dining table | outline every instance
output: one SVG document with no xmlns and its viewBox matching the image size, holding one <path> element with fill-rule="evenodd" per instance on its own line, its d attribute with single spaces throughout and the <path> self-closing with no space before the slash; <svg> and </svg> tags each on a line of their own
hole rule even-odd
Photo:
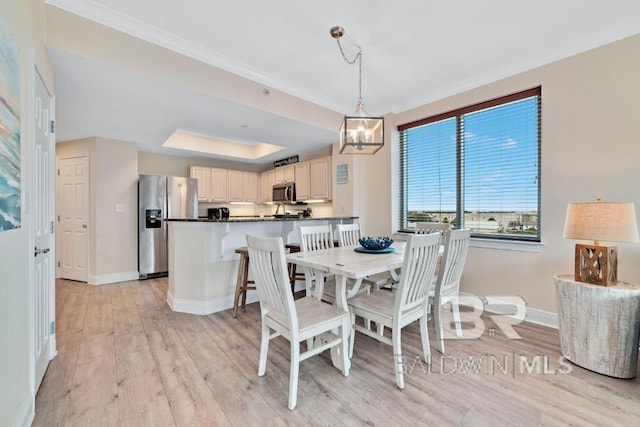
<svg viewBox="0 0 640 427">
<path fill-rule="evenodd" d="M 406 242 L 395 241 L 390 247 L 393 251 L 381 251 L 357 252 L 353 246 L 345 247 L 336 247 L 315 251 L 291 253 L 286 256 L 287 263 L 293 263 L 304 268 L 305 272 L 312 268 L 319 284 L 323 282 L 323 276 L 334 275 L 336 283 L 336 305 L 348 312 L 347 299 L 356 294 L 364 278 L 377 273 L 390 272 L 393 278 L 396 269 L 402 267 Z M 334 366 L 341 368 L 341 360 L 338 347 L 332 347 L 331 354 Z M 320 299 L 322 295 L 322 285 L 315 287 L 314 297 Z M 311 280 L 311 274 L 305 274 L 306 280 Z M 347 335 L 354 333 L 350 329 Z M 307 289 L 312 288 L 308 282 Z"/>
</svg>

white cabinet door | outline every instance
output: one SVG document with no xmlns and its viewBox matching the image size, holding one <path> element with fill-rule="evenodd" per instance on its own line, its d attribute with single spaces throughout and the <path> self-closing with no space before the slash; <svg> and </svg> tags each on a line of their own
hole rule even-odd
<svg viewBox="0 0 640 427">
<path fill-rule="evenodd" d="M 260 199 L 261 202 L 271 202 L 273 194 L 273 187 L 275 184 L 275 171 L 273 169 L 262 172 L 260 179 L 260 186 L 261 190 Z"/>
<path fill-rule="evenodd" d="M 243 171 L 228 170 L 228 200 L 231 202 L 238 202 L 242 201 L 243 197 Z"/>
<path fill-rule="evenodd" d="M 218 202 L 228 202 L 228 172 L 226 169 L 210 168 L 210 200 Z"/>
<path fill-rule="evenodd" d="M 210 168 L 206 167 L 191 166 L 189 174 L 191 178 L 194 178 L 198 180 L 197 188 L 198 190 L 198 201 L 210 201 L 210 183 L 211 179 Z"/>
<path fill-rule="evenodd" d="M 310 161 L 310 195 L 311 199 L 318 199 L 331 200 L 331 157 L 326 157 L 324 158 L 316 159 Z"/>
<path fill-rule="evenodd" d="M 287 166 L 275 168 L 275 183 L 278 184 L 293 182 L 295 181 L 295 170 L 294 165 L 289 165 L 291 166 Z"/>
<path fill-rule="evenodd" d="M 258 200 L 257 191 L 258 193 L 258 177 L 257 173 L 251 172 L 243 172 L 243 192 L 242 201 L 247 202 L 257 202 Z"/>
<path fill-rule="evenodd" d="M 288 166 L 284 167 L 284 178 L 286 183 L 296 182 L 295 181 L 295 169 L 294 165 L 290 165 L 292 166 Z"/>
<path fill-rule="evenodd" d="M 303 162 L 295 165 L 295 172 L 296 194 L 297 199 L 295 200 L 301 201 L 310 199 L 310 162 Z"/>
</svg>

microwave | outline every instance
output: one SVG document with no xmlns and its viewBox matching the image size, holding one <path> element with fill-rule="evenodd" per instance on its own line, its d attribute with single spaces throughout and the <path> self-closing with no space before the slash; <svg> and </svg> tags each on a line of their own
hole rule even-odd
<svg viewBox="0 0 640 427">
<path fill-rule="evenodd" d="M 292 202 L 296 202 L 296 190 L 295 183 L 286 183 L 284 184 L 278 184 L 273 186 L 272 201 L 280 203 Z"/>
</svg>

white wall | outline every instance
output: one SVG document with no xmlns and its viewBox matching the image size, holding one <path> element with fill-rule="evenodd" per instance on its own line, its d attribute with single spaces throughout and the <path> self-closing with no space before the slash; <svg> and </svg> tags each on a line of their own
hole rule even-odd
<svg viewBox="0 0 640 427">
<path fill-rule="evenodd" d="M 31 318 L 30 297 L 33 287 L 33 278 L 30 272 L 33 256 L 30 236 L 33 220 L 30 208 L 33 204 L 32 164 L 34 135 L 31 129 L 33 113 L 31 107 L 33 66 L 29 58 L 33 55 L 48 87 L 53 90 L 52 67 L 44 47 L 44 2 L 40 0 L 3 0 L 0 4 L 0 22 L 13 36 L 18 46 L 20 69 L 21 162 L 22 214 L 22 226 L 18 229 L 0 232 L 0 367 L 0 423 L 8 426 L 26 424 L 31 421 L 34 399 L 33 380 L 29 323 Z"/>
<path fill-rule="evenodd" d="M 556 313 L 556 308 L 553 278 L 554 274 L 573 273 L 574 242 L 562 237 L 566 205 L 571 202 L 592 201 L 599 197 L 606 201 L 632 201 L 640 211 L 640 195 L 636 186 L 640 179 L 640 146 L 637 128 L 640 63 L 640 34 L 633 37 L 405 112 L 396 117 L 388 116 L 385 124 L 389 133 L 401 124 L 537 86 L 542 86 L 542 137 L 541 212 L 543 249 L 539 254 L 506 250 L 471 248 L 462 282 L 462 291 L 482 295 L 519 295 L 525 298 L 530 308 Z M 398 182 L 390 171 L 397 170 L 397 132 L 393 131 L 384 148 L 374 156 L 359 160 L 358 175 L 365 187 L 359 212 L 371 233 L 389 233 L 397 228 L 397 220 L 393 222 L 397 200 L 396 187 L 389 184 Z M 618 244 L 619 254 L 618 279 L 640 284 L 640 246 L 636 244 Z"/>
</svg>

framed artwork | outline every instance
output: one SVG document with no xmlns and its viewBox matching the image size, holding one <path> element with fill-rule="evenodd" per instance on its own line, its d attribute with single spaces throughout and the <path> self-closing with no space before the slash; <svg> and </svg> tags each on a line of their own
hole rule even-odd
<svg viewBox="0 0 640 427">
<path fill-rule="evenodd" d="M 348 183 L 348 164 L 339 164 L 341 165 L 337 165 L 336 172 L 337 173 L 336 180 L 337 184 L 344 184 Z"/>
<path fill-rule="evenodd" d="M 20 83 L 19 56 L 17 46 L 10 32 L 6 29 L 4 22 L 0 21 L 0 231 L 13 229 L 21 227 L 21 185 L 20 108 Z"/>
</svg>

